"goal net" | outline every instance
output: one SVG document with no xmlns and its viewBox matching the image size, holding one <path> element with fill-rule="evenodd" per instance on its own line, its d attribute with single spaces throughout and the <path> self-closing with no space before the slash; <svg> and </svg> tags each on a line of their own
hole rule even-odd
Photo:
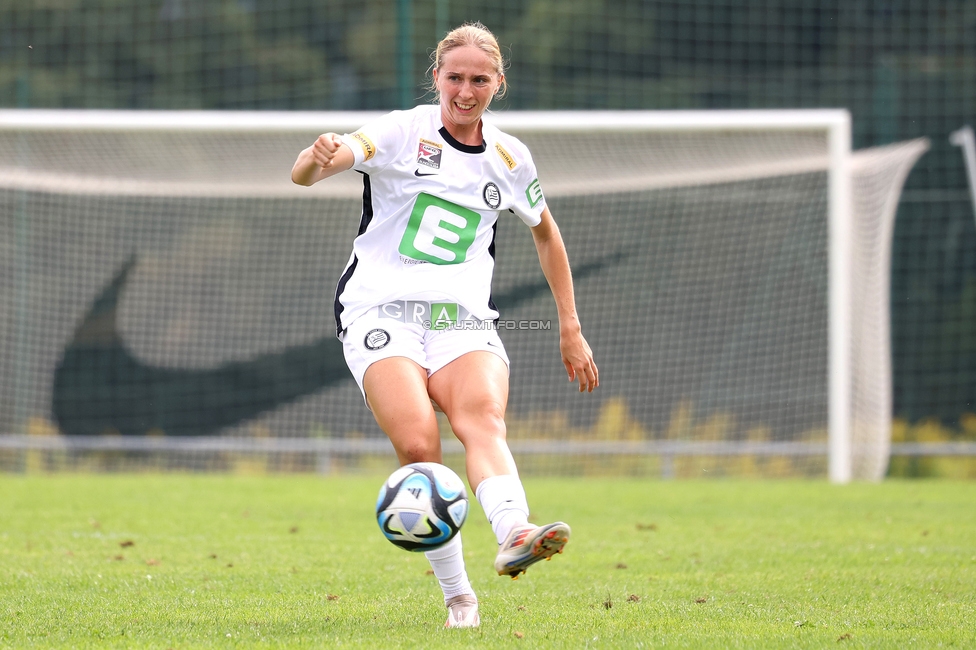
<svg viewBox="0 0 976 650">
<path fill-rule="evenodd" d="M 556 312 L 527 229 L 508 214 L 497 225 L 494 300 L 500 311 L 499 330 L 512 360 L 508 436 L 525 473 L 697 476 L 748 475 L 879 479 L 886 471 L 891 417 L 888 286 L 891 232 L 902 183 L 927 143 L 916 141 L 851 153 L 849 117 L 844 111 L 753 111 L 747 112 L 517 113 L 486 116 L 531 147 L 545 196 L 571 253 L 580 318 L 602 373 L 599 391 L 581 396 L 568 384 L 559 356 Z M 333 293 L 359 225 L 363 188 L 361 175 L 349 172 L 306 189 L 290 184 L 295 155 L 323 131 L 352 132 L 375 115 L 358 113 L 264 113 L 0 111 L 0 467 L 8 470 L 141 467 L 259 471 L 389 467 L 394 457 L 346 369 L 333 318 Z M 447 457 L 461 452 L 443 421 Z"/>
</svg>

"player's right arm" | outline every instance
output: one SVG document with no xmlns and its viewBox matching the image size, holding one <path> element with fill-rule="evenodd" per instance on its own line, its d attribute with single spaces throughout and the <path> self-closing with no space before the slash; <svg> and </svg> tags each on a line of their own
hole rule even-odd
<svg viewBox="0 0 976 650">
<path fill-rule="evenodd" d="M 313 144 L 300 153 L 293 167 L 291 177 L 294 183 L 305 186 L 311 186 L 319 181 L 351 168 L 355 162 L 355 157 L 351 149 L 341 140 L 340 136 L 334 133 L 326 133 L 319 136 Z"/>
</svg>

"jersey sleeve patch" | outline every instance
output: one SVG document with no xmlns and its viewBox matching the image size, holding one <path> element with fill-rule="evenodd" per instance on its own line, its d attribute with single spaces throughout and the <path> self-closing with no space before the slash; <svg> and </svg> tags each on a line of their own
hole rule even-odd
<svg viewBox="0 0 976 650">
<path fill-rule="evenodd" d="M 510 171 L 514 170 L 517 165 L 516 161 L 500 143 L 496 142 L 495 145 L 495 149 Z"/>
<path fill-rule="evenodd" d="M 525 196 L 529 203 L 530 207 L 535 208 L 543 199 L 543 193 L 538 178 L 535 178 L 525 190 Z"/>
<path fill-rule="evenodd" d="M 363 149 L 364 157 L 363 162 L 370 160 L 376 153 L 376 147 L 370 139 L 362 133 L 357 131 L 350 136 L 357 141 Z"/>
</svg>

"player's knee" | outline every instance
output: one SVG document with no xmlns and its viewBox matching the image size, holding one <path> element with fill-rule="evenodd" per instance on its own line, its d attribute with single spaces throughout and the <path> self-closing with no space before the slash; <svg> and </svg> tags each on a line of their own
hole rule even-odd
<svg viewBox="0 0 976 650">
<path fill-rule="evenodd" d="M 440 462 L 440 438 L 418 437 L 406 441 L 400 444 L 398 450 L 400 458 L 407 463 L 424 462 Z"/>
<path fill-rule="evenodd" d="M 504 416 L 504 408 L 497 401 L 486 401 L 455 415 L 451 420 L 452 429 L 463 444 L 475 438 L 480 439 L 494 438 L 504 440 L 506 436 L 506 426 Z"/>
</svg>

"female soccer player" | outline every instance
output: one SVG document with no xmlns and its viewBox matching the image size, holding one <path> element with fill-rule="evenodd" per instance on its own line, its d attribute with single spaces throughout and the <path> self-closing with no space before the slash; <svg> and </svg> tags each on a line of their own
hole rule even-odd
<svg viewBox="0 0 976 650">
<path fill-rule="evenodd" d="M 570 535 L 570 527 L 562 521 L 539 527 L 528 523 L 528 505 L 506 437 L 505 414 L 508 396 L 509 358 L 492 324 L 499 317 L 490 297 L 496 220 L 512 212 L 529 226 L 558 310 L 561 354 L 570 381 L 578 380 L 580 393 L 599 385 L 598 370 L 577 317 L 571 273 L 563 241 L 543 196 L 530 153 L 522 143 L 481 120 L 492 99 L 505 90 L 504 62 L 495 37 L 477 22 L 453 29 L 435 49 L 432 76 L 438 103 L 390 113 L 350 134 L 325 133 L 299 155 L 291 173 L 294 183 L 308 186 L 350 168 L 364 174 L 364 203 L 359 233 L 335 294 L 335 316 L 346 360 L 378 424 L 391 440 L 401 464 L 442 461 L 435 406 L 442 410 L 465 449 L 467 478 L 487 516 L 500 545 L 494 567 L 498 574 L 516 577 L 534 563 L 561 552 Z M 479 626 L 478 602 L 465 571 L 460 534 L 446 545 L 426 554 L 441 585 L 448 610 L 447 628 Z"/>
</svg>

